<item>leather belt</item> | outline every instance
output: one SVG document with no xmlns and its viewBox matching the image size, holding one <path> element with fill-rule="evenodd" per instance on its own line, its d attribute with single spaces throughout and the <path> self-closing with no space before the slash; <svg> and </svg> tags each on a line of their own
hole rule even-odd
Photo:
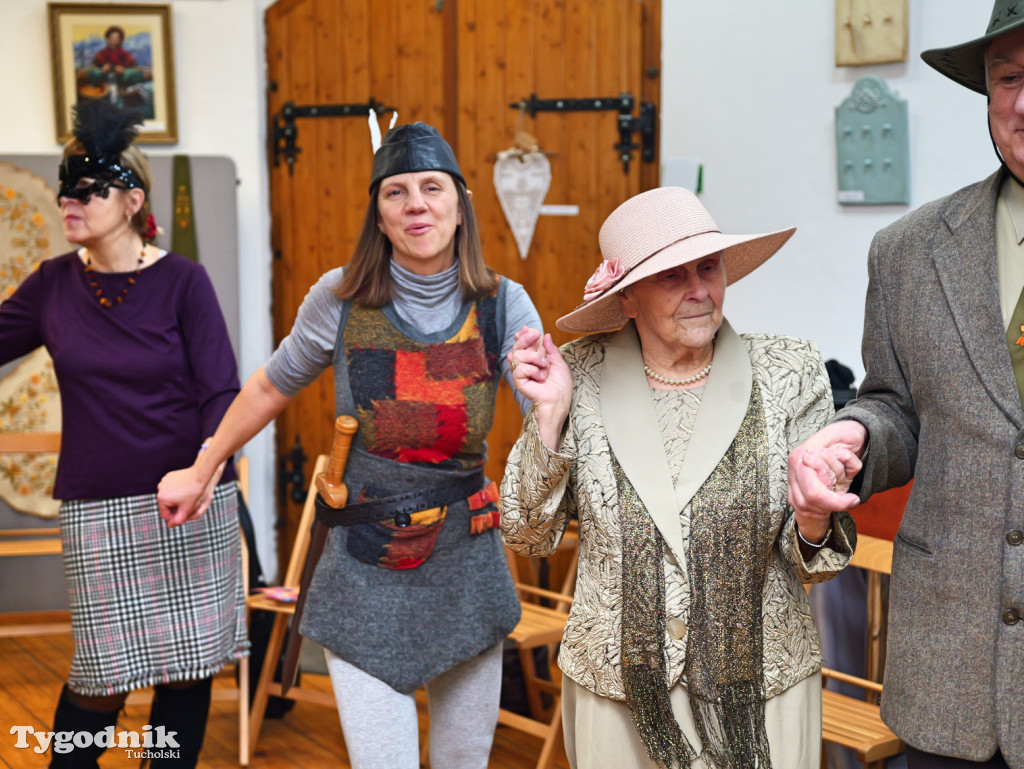
<svg viewBox="0 0 1024 769">
<path fill-rule="evenodd" d="M 311 527 L 310 542 L 301 578 L 298 599 L 284 645 L 285 650 L 282 662 L 282 693 L 286 693 L 294 683 L 301 647 L 302 637 L 299 630 L 313 574 L 327 541 L 328 527 L 341 525 L 347 526 L 395 518 L 396 525 L 405 526 L 411 524 L 411 513 L 450 504 L 470 497 L 470 510 L 478 509 L 497 500 L 497 491 L 493 482 L 483 489 L 484 472 L 482 468 L 470 475 L 445 484 L 360 503 L 355 503 L 340 509 L 330 508 L 318 493 L 315 499 L 316 516 Z"/>
<path fill-rule="evenodd" d="M 480 490 L 484 479 L 484 473 L 481 469 L 466 477 L 457 479 L 444 484 L 410 491 L 378 499 L 348 504 L 345 508 L 335 509 L 320 504 L 316 506 L 316 519 L 327 526 L 351 526 L 395 518 L 394 523 L 400 527 L 410 525 L 412 513 L 451 504 L 471 496 Z"/>
</svg>

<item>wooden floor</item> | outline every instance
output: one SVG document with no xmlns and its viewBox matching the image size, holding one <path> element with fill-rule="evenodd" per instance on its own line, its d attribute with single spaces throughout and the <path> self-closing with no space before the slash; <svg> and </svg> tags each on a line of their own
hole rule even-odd
<svg viewBox="0 0 1024 769">
<path fill-rule="evenodd" d="M 30 749 L 15 749 L 16 735 L 8 733 L 14 725 L 31 725 L 35 728 L 49 730 L 56 702 L 69 669 L 73 643 L 68 633 L 0 638 L 0 766 L 15 769 L 33 769 L 47 766 L 49 756 L 36 754 Z M 280 769 L 309 766 L 348 768 L 349 764 L 335 709 L 297 702 L 295 707 L 282 718 L 267 721 L 250 765 L 255 769 Z M 211 769 L 237 768 L 237 711 L 235 702 L 216 702 L 212 703 L 205 742 L 199 765 Z M 499 726 L 489 762 L 489 769 L 528 769 L 535 765 L 541 741 Z M 149 705 L 129 705 L 119 721 L 118 729 L 140 730 L 147 721 Z M 119 749 L 109 749 L 99 762 L 104 769 L 137 769 L 140 762 Z M 330 691 L 327 677 L 303 673 L 303 686 L 313 686 Z M 233 688 L 234 680 L 229 671 L 217 680 L 215 687 Z M 554 765 L 560 769 L 568 767 L 563 752 Z M 426 713 L 421 709 L 421 740 L 425 733 Z"/>
</svg>

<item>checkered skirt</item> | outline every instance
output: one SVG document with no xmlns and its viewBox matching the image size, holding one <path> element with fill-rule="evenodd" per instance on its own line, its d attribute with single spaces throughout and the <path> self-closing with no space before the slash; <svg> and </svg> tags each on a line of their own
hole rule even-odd
<svg viewBox="0 0 1024 769">
<path fill-rule="evenodd" d="M 234 481 L 217 486 L 211 508 L 199 519 L 169 530 L 159 515 L 155 494 L 110 499 L 65 501 L 59 510 L 75 647 L 69 680 L 70 689 L 84 696 L 109 695 L 161 683 L 206 678 L 229 662 L 248 653 L 237 510 L 237 485 Z"/>
</svg>

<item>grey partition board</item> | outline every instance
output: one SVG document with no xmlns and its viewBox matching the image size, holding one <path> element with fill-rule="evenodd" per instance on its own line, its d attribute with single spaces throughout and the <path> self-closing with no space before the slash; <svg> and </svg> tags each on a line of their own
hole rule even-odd
<svg viewBox="0 0 1024 769">
<path fill-rule="evenodd" d="M 240 327 L 238 285 L 237 178 L 234 160 L 221 156 L 190 156 L 193 203 L 200 262 L 207 271 L 215 288 L 237 359 Z M 66 585 L 60 556 L 24 556 L 0 558 L 0 613 L 64 609 L 68 606 Z M 169 156 L 149 156 L 155 186 L 151 193 L 151 205 L 158 224 L 164 231 L 158 235 L 156 242 L 162 248 L 169 249 L 174 200 L 173 181 L 173 158 Z M 0 160 L 10 162 L 44 179 L 56 191 L 60 154 L 54 153 L 33 155 L 0 155 Z M 0 529 L 49 527 L 57 525 L 57 521 L 17 512 L 0 499 Z M 0 377 L 5 376 L 17 365 L 17 361 L 0 367 Z"/>
<path fill-rule="evenodd" d="M 194 211 L 200 262 L 208 272 L 215 288 L 237 358 L 239 346 L 238 247 L 237 222 L 236 169 L 233 159 L 220 156 L 190 156 Z M 156 244 L 162 248 L 169 249 L 173 206 L 173 158 L 169 156 L 149 157 L 154 179 L 151 194 L 151 204 L 157 223 L 164 231 L 157 236 Z M 49 155 L 0 155 L 0 160 L 10 162 L 43 178 L 52 189 L 56 190 L 60 154 Z"/>
</svg>

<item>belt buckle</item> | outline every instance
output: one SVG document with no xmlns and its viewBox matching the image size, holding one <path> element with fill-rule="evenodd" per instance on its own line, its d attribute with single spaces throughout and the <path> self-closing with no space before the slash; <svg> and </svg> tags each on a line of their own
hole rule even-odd
<svg viewBox="0 0 1024 769">
<path fill-rule="evenodd" d="M 392 519 L 392 524 L 400 528 L 406 528 L 413 524 L 431 524 L 443 519 L 446 515 L 447 509 L 447 505 L 434 507 L 410 513 L 406 512 L 400 512 L 395 514 Z"/>
</svg>

